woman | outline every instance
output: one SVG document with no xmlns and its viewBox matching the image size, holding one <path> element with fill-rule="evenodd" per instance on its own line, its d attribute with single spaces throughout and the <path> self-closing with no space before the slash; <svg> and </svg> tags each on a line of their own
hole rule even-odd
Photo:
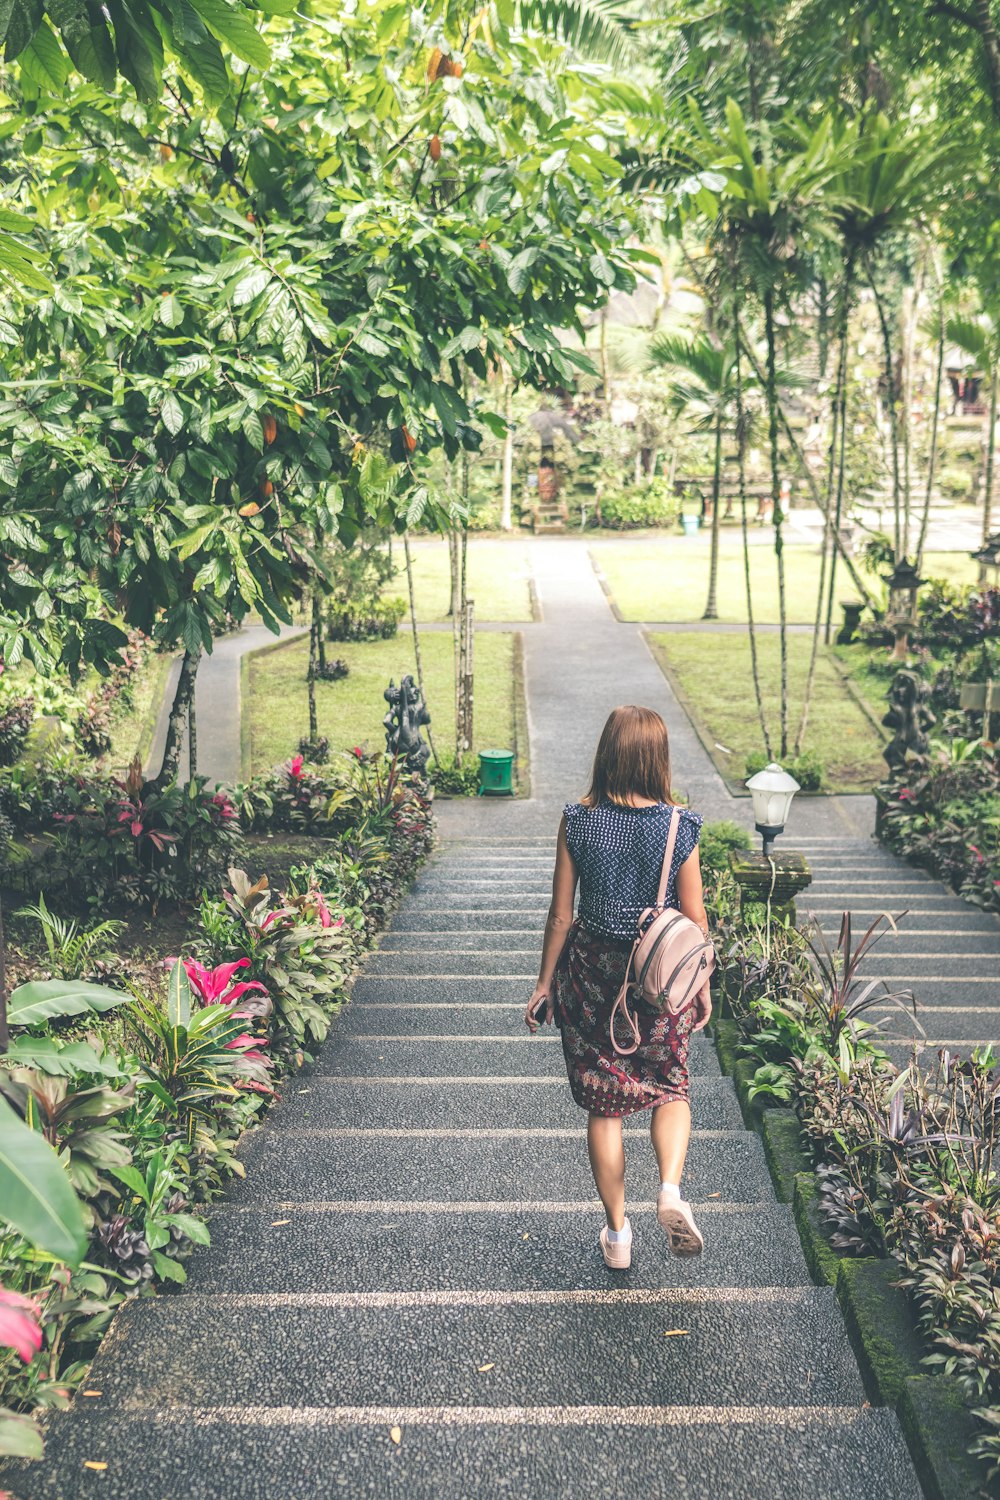
<svg viewBox="0 0 1000 1500">
<path fill-rule="evenodd" d="M 542 1020 L 559 1024 L 572 1096 L 588 1113 L 588 1151 L 594 1179 L 608 1219 L 599 1240 L 607 1266 L 624 1270 L 630 1266 L 632 1233 L 625 1211 L 623 1116 L 649 1109 L 651 1139 L 660 1172 L 656 1214 L 675 1255 L 699 1255 L 704 1240 L 679 1189 L 690 1132 L 687 1056 L 690 1033 L 705 1027 L 712 1011 L 708 984 L 677 1014 L 638 1007 L 641 1044 L 629 1055 L 620 1055 L 612 1045 L 611 1020 L 642 911 L 655 904 L 673 808 L 668 733 L 661 716 L 646 708 L 624 705 L 610 714 L 598 744 L 590 789 L 581 802 L 566 805 L 559 829 L 552 898 L 545 930 L 539 976 L 524 1019 L 533 1034 Z M 681 808 L 665 901 L 708 932 L 698 851 L 702 818 Z M 579 917 L 573 920 L 577 882 L 580 886 Z"/>
</svg>

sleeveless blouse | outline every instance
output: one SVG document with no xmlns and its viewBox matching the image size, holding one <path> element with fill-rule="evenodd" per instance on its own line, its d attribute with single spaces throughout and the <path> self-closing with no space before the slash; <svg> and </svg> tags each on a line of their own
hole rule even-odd
<svg viewBox="0 0 1000 1500">
<path fill-rule="evenodd" d="M 564 808 L 567 845 L 580 879 L 578 917 L 592 933 L 608 938 L 633 939 L 641 911 L 655 903 L 672 809 L 665 802 L 647 807 L 627 807 L 605 802 L 592 809 L 573 802 Z M 685 807 L 681 809 L 665 904 L 676 905 L 676 874 L 700 841 L 703 818 Z"/>
</svg>

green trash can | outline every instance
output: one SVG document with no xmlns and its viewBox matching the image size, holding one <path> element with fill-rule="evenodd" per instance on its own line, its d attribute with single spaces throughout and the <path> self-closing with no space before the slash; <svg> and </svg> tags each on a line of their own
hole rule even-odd
<svg viewBox="0 0 1000 1500">
<path fill-rule="evenodd" d="M 514 754 L 511 750 L 493 750 L 480 751 L 480 778 L 479 795 L 494 796 L 514 796 L 513 778 Z"/>
</svg>

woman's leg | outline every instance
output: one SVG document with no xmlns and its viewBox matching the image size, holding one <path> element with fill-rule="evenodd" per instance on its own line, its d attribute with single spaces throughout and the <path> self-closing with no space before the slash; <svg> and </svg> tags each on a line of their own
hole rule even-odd
<svg viewBox="0 0 1000 1500">
<path fill-rule="evenodd" d="M 690 1107 L 686 1100 L 669 1100 L 651 1110 L 650 1135 L 658 1166 L 661 1185 L 666 1182 L 679 1185 L 685 1162 L 691 1127 Z"/>
<path fill-rule="evenodd" d="M 590 1114 L 588 1121 L 588 1152 L 595 1183 L 606 1213 L 609 1228 L 619 1232 L 625 1223 L 624 1207 L 625 1194 L 624 1181 L 625 1167 L 621 1120 Z"/>
</svg>

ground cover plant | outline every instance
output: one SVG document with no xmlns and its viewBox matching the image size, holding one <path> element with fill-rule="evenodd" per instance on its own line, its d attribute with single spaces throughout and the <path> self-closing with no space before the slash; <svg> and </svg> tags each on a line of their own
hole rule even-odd
<svg viewBox="0 0 1000 1500">
<path fill-rule="evenodd" d="M 476 620 L 483 622 L 519 622 L 532 620 L 532 611 L 529 586 L 530 572 L 526 550 L 515 541 L 495 542 L 473 537 L 468 544 L 468 594 L 475 604 Z M 419 539 L 411 542 L 417 618 L 421 621 L 447 622 L 449 618 L 451 583 L 447 543 L 444 539 L 432 540 Z M 406 575 L 401 546 L 394 547 L 395 576 L 386 591 L 406 595 Z"/>
<path fill-rule="evenodd" d="M 1000 1240 L 1000 1179 L 997 1174 L 1000 1067 L 993 1047 L 974 1049 L 968 1055 L 916 1053 L 901 1071 L 879 1046 L 887 1012 L 913 1007 L 912 996 L 863 977 L 867 954 L 891 931 L 892 918 L 881 918 L 866 931 L 854 929 L 846 913 L 838 943 L 832 949 L 815 929 L 774 923 L 769 912 L 739 914 L 731 879 L 722 876 L 715 905 L 719 995 L 724 1014 L 735 1021 L 749 1098 L 756 1106 L 792 1110 L 817 1177 L 819 1214 L 831 1247 L 838 1255 L 886 1258 L 898 1268 L 898 1283 L 908 1290 L 923 1343 L 926 1370 L 955 1376 L 979 1425 L 972 1452 L 982 1462 L 984 1494 L 1000 1479 L 1000 1301 L 996 1292 Z"/>
<path fill-rule="evenodd" d="M 383 718 L 387 707 L 382 695 L 390 680 L 417 672 L 411 633 L 403 629 L 393 640 L 364 643 L 346 642 L 333 648 L 349 667 L 349 675 L 341 681 L 316 683 L 318 728 L 336 749 L 348 750 L 357 745 L 373 748 L 384 744 Z M 256 775 L 287 758 L 296 746 L 298 726 L 305 727 L 308 644 L 301 640 L 253 655 L 248 661 L 244 705 L 249 724 L 249 770 Z M 514 741 L 515 637 L 507 632 L 479 632 L 475 645 L 475 748 L 510 748 Z M 439 748 L 455 743 L 455 719 L 453 645 L 450 632 L 420 632 L 425 697 L 431 716 L 431 731 Z"/>
<path fill-rule="evenodd" d="M 120 1302 L 186 1280 L 185 1263 L 196 1245 L 209 1243 L 209 1229 L 200 1212 L 241 1169 L 239 1137 L 280 1094 L 284 1081 L 313 1054 L 346 997 L 345 983 L 431 843 L 429 790 L 382 756 L 346 767 L 335 816 L 298 843 L 279 887 L 259 868 L 232 866 L 189 913 L 176 952 L 164 947 L 178 932 L 161 924 L 140 982 L 107 978 L 107 948 L 119 936 L 112 924 L 59 921 L 42 902 L 15 923 L 21 940 L 7 957 L 12 986 L 6 1008 L 9 1034 L 0 1063 L 0 1453 L 39 1454 L 40 1440 L 29 1413 L 67 1404 Z M 283 814 L 260 804 L 260 824 L 280 828 Z M 30 940 L 40 921 L 45 942 Z"/>
<path fill-rule="evenodd" d="M 703 534 L 692 538 L 644 538 L 641 543 L 593 543 L 589 551 L 607 581 L 616 607 L 623 619 L 640 622 L 692 622 L 702 619 L 708 585 L 710 556 L 708 537 Z M 786 604 L 788 623 L 812 624 L 820 566 L 817 548 L 791 545 L 783 549 L 787 567 Z M 744 560 L 735 541 L 723 539 L 718 568 L 718 617 L 722 622 L 747 623 Z M 749 549 L 755 619 L 761 623 L 778 622 L 778 590 L 773 554 L 767 546 L 756 545 Z M 976 567 L 964 553 L 928 554 L 924 568 L 943 578 L 972 582 Z M 847 600 L 860 598 L 849 579 L 845 577 L 837 597 Z"/>
<path fill-rule="evenodd" d="M 755 768 L 763 751 L 759 722 L 746 712 L 751 672 L 749 643 L 741 633 L 651 632 L 648 638 L 655 657 L 677 681 L 721 774 L 738 783 Z M 848 691 L 835 664 L 822 654 L 816 668 L 813 699 L 805 740 L 806 755 L 782 760 L 789 770 L 802 769 L 801 783 L 808 788 L 836 791 L 868 791 L 884 771 L 883 739 L 875 724 Z M 757 643 L 759 671 L 765 706 L 776 704 L 780 691 L 779 644 L 776 635 L 761 635 Z M 809 672 L 811 644 L 807 636 L 792 636 L 787 645 L 792 686 L 804 685 Z"/>
</svg>

